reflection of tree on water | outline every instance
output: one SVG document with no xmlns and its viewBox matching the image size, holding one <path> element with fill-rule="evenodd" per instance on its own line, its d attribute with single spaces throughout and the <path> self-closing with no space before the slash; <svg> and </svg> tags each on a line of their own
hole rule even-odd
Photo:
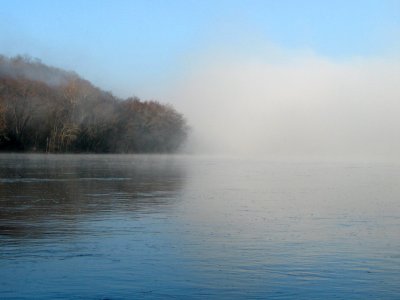
<svg viewBox="0 0 400 300">
<path fill-rule="evenodd" d="M 40 236 L 44 234 L 67 234 L 79 230 L 77 223 L 87 218 L 101 214 L 132 214 L 136 216 L 141 213 L 161 211 L 174 202 L 176 198 L 176 194 L 182 186 L 184 176 L 183 169 L 166 156 L 53 156 L 37 155 L 33 156 L 23 155 L 13 156 L 3 154 L 0 158 L 0 235 L 30 237 Z"/>
</svg>

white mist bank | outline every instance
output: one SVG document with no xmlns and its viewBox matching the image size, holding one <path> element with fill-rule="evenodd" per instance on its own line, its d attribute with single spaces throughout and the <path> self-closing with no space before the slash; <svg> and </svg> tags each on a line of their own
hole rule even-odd
<svg viewBox="0 0 400 300">
<path fill-rule="evenodd" d="M 199 153 L 241 154 L 292 157 L 357 157 L 398 158 L 400 151 L 400 142 L 398 130 L 400 126 L 400 62 L 397 58 L 389 59 L 356 59 L 345 62 L 336 62 L 313 55 L 283 58 L 275 61 L 269 61 L 265 59 L 239 59 L 235 60 L 216 58 L 204 60 L 188 71 L 177 81 L 172 90 L 167 93 L 179 110 L 185 114 L 192 127 L 192 136 L 188 144 L 188 151 Z"/>
</svg>

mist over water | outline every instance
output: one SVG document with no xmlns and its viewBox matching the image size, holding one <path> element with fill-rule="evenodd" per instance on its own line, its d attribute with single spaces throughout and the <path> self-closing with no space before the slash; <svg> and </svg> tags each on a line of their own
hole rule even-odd
<svg viewBox="0 0 400 300">
<path fill-rule="evenodd" d="M 398 251 L 400 244 L 399 227 L 400 165 L 377 163 L 299 163 L 279 162 L 256 158 L 248 159 L 168 155 L 60 155 L 0 154 L 0 299 L 19 299 L 164 299 L 168 298 L 195 299 L 397 299 L 399 294 L 400 257 Z"/>
<path fill-rule="evenodd" d="M 240 56 L 208 55 L 201 57 L 184 71 L 169 91 L 169 98 L 174 100 L 178 109 L 186 115 L 192 126 L 192 137 L 188 144 L 188 150 L 197 153 L 211 153 L 243 155 L 262 155 L 270 157 L 281 157 L 347 159 L 360 159 L 397 160 L 400 147 L 397 130 L 400 126 L 400 119 L 398 118 L 400 93 L 400 61 L 395 57 L 383 59 L 373 58 L 356 58 L 343 61 L 335 61 L 312 54 L 275 54 L 270 56 L 257 55 L 246 57 Z"/>
<path fill-rule="evenodd" d="M 212 300 L 261 299 L 360 299 L 400 300 L 400 0 L 275 1 L 255 0 L 147 1 L 3 1 L 0 10 L 0 200 L 0 299 L 208 299 Z"/>
</svg>

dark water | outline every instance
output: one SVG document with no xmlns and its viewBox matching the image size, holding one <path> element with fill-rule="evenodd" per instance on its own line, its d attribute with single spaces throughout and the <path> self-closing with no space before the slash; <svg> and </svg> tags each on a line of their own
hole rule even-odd
<svg viewBox="0 0 400 300">
<path fill-rule="evenodd" d="M 371 163 L 337 163 L 271 162 L 266 160 L 200 157 L 160 156 L 13 155 L 0 154 L 0 299 L 9 299 L 287 299 L 400 299 L 400 165 Z"/>
</svg>

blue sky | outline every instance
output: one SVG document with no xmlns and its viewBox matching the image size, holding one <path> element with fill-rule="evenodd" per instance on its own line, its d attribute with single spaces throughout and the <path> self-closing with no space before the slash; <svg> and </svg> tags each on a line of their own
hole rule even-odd
<svg viewBox="0 0 400 300">
<path fill-rule="evenodd" d="M 252 48 L 252 41 L 270 43 L 289 51 L 310 51 L 333 60 L 347 60 L 356 57 L 375 57 L 397 55 L 400 49 L 400 1 L 369 0 L 301 1 L 288 0 L 274 1 L 263 0 L 259 1 L 188 0 L 174 1 L 170 0 L 118 1 L 57 1 L 0 0 L 0 53 L 7 55 L 26 54 L 39 58 L 46 63 L 75 71 L 95 83 L 124 96 L 142 91 L 144 86 L 160 84 L 174 74 L 192 57 L 215 48 L 222 48 L 228 54 L 238 52 L 250 55 L 257 50 Z"/>
</svg>

